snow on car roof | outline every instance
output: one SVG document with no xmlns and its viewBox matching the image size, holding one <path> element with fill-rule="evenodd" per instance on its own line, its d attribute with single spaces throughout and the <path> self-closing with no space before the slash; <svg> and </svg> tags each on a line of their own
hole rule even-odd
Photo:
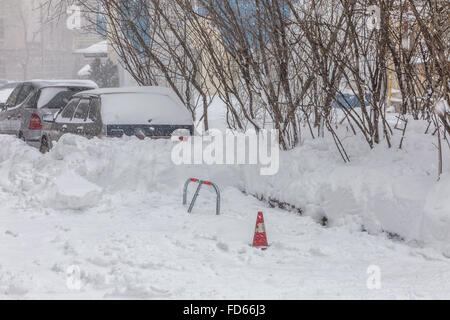
<svg viewBox="0 0 450 320">
<path fill-rule="evenodd" d="M 102 116 L 105 121 L 111 125 L 120 120 L 120 124 L 135 123 L 140 123 L 139 120 L 148 123 L 149 117 L 153 119 L 151 124 L 192 124 L 192 116 L 179 98 L 172 89 L 165 87 L 149 86 L 147 87 L 134 87 L 106 88 L 89 90 L 75 94 L 73 97 L 94 96 L 102 96 L 105 106 L 102 110 Z M 154 102 L 149 106 L 148 102 Z M 127 109 L 127 113 L 122 112 Z M 151 108 L 146 107 L 151 106 Z"/>
<path fill-rule="evenodd" d="M 0 86 L 0 90 L 5 89 L 12 89 L 10 88 L 14 89 L 18 84 L 19 86 L 20 82 L 9 82 Z"/>
<path fill-rule="evenodd" d="M 30 83 L 34 86 L 38 88 L 48 87 L 69 86 L 79 87 L 98 88 L 98 85 L 94 82 L 90 80 L 43 80 L 38 79 L 34 80 L 26 81 L 23 83 Z"/>
<path fill-rule="evenodd" d="M 174 91 L 170 88 L 166 87 L 154 86 L 142 86 L 138 87 L 125 87 L 111 88 L 107 88 L 95 89 L 83 92 L 84 94 L 88 93 L 94 95 L 112 94 L 123 93 L 149 93 L 169 95 L 175 95 Z"/>
<path fill-rule="evenodd" d="M 106 88 L 89 90 L 79 93 L 75 95 L 87 95 L 85 94 L 94 95 L 120 94 L 127 93 L 140 93 L 157 94 L 169 96 L 171 99 L 184 106 L 183 102 L 179 98 L 172 89 L 167 87 L 153 86 L 143 86 L 141 87 L 128 87 L 110 88 Z"/>
</svg>

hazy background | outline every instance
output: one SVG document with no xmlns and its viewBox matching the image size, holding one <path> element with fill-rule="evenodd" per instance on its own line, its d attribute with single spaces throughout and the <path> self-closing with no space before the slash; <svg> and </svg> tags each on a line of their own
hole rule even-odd
<svg viewBox="0 0 450 320">
<path fill-rule="evenodd" d="M 16 81 L 34 79 L 85 79 L 90 78 L 90 71 L 93 63 L 102 64 L 109 62 L 116 66 L 117 62 L 112 53 L 108 51 L 106 40 L 102 35 L 94 30 L 89 31 L 79 28 L 87 23 L 87 19 L 77 17 L 74 10 L 66 12 L 56 18 L 47 9 L 44 5 L 47 0 L 0 0 L 0 81 Z M 122 75 L 121 83 L 129 84 L 127 80 L 127 75 Z M 117 70 L 118 74 L 124 71 Z"/>
</svg>

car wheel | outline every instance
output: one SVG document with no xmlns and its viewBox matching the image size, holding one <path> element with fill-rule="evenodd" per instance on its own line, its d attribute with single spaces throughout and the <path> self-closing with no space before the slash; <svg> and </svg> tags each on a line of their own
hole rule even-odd
<svg viewBox="0 0 450 320">
<path fill-rule="evenodd" d="M 40 152 L 44 154 L 48 152 L 50 148 L 49 147 L 48 142 L 46 137 L 44 136 L 43 138 L 42 136 L 40 148 Z"/>
<path fill-rule="evenodd" d="M 25 141 L 25 139 L 22 132 L 19 132 L 18 137 L 20 139 L 24 141 Z"/>
</svg>

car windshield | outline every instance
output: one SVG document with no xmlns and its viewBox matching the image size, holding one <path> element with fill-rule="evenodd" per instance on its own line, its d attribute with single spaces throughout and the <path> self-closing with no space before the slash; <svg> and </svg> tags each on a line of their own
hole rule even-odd
<svg viewBox="0 0 450 320">
<path fill-rule="evenodd" d="M 56 87 L 51 87 L 47 88 L 41 89 L 41 93 L 37 104 L 37 108 L 60 109 L 64 107 L 74 94 L 83 90 L 80 88 Z"/>
</svg>

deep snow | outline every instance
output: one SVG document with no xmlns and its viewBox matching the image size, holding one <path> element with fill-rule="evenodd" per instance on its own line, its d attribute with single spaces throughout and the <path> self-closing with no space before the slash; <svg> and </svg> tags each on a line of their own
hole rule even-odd
<svg viewBox="0 0 450 320">
<path fill-rule="evenodd" d="M 376 298 L 450 298 L 450 259 L 445 257 L 448 216 L 448 171 L 438 184 L 434 170 L 438 161 L 425 152 L 434 139 L 430 137 L 408 139 L 404 151 L 392 152 L 379 148 L 372 159 L 362 143 L 351 138 L 345 140 L 354 161 L 345 166 L 334 149 L 324 141 L 307 142 L 297 150 L 282 154 L 281 170 L 278 176 L 264 179 L 251 174 L 254 169 L 247 166 L 175 166 L 170 162 L 171 141 L 142 141 L 135 138 L 90 140 L 66 134 L 49 154 L 43 155 L 14 137 L 0 136 L 0 298 L 77 298 L 219 299 Z M 181 205 L 183 182 L 190 177 L 210 179 L 218 183 L 222 191 L 222 215 L 215 217 L 214 192 L 204 188 L 192 215 Z M 380 231 L 401 232 L 403 224 L 415 225 L 415 214 L 429 215 L 436 228 L 417 233 L 413 230 L 402 235 L 407 241 L 394 241 Z M 264 212 L 270 248 L 263 252 L 250 247 L 257 213 L 260 209 Z M 304 210 L 305 216 L 271 207 L 240 191 L 244 190 L 291 202 Z M 369 290 L 367 269 L 374 265 L 381 268 L 381 290 Z M 81 290 L 74 290 L 67 282 L 72 279 L 67 273 L 73 265 L 81 269 Z M 324 228 L 315 220 L 325 214 L 330 220 L 330 227 Z M 436 240 L 435 230 L 443 231 L 440 242 Z M 293 173 L 287 180 L 287 166 Z M 393 220 L 385 219 L 382 213 L 389 214 Z M 371 233 L 360 231 L 363 224 Z M 376 202 L 378 196 L 382 200 L 380 208 Z"/>
<path fill-rule="evenodd" d="M 450 150 L 444 141 L 443 146 L 444 173 L 438 182 L 438 165 L 437 138 L 430 134 L 425 135 L 426 123 L 421 121 L 410 121 L 402 149 L 398 149 L 402 133 L 396 132 L 392 139 L 393 149 L 389 149 L 384 141 L 372 151 L 361 138 L 349 133 L 341 135 L 344 146 L 351 159 L 351 163 L 345 164 L 342 160 L 330 138 L 311 140 L 307 139 L 301 147 L 280 154 L 280 172 L 274 176 L 260 176 L 254 169 L 244 171 L 241 188 L 253 194 L 279 200 L 304 209 L 305 214 L 319 221 L 325 216 L 332 226 L 344 225 L 351 221 L 360 224 L 362 228 L 373 234 L 385 232 L 403 239 L 413 245 L 434 247 L 450 258 Z"/>
</svg>

